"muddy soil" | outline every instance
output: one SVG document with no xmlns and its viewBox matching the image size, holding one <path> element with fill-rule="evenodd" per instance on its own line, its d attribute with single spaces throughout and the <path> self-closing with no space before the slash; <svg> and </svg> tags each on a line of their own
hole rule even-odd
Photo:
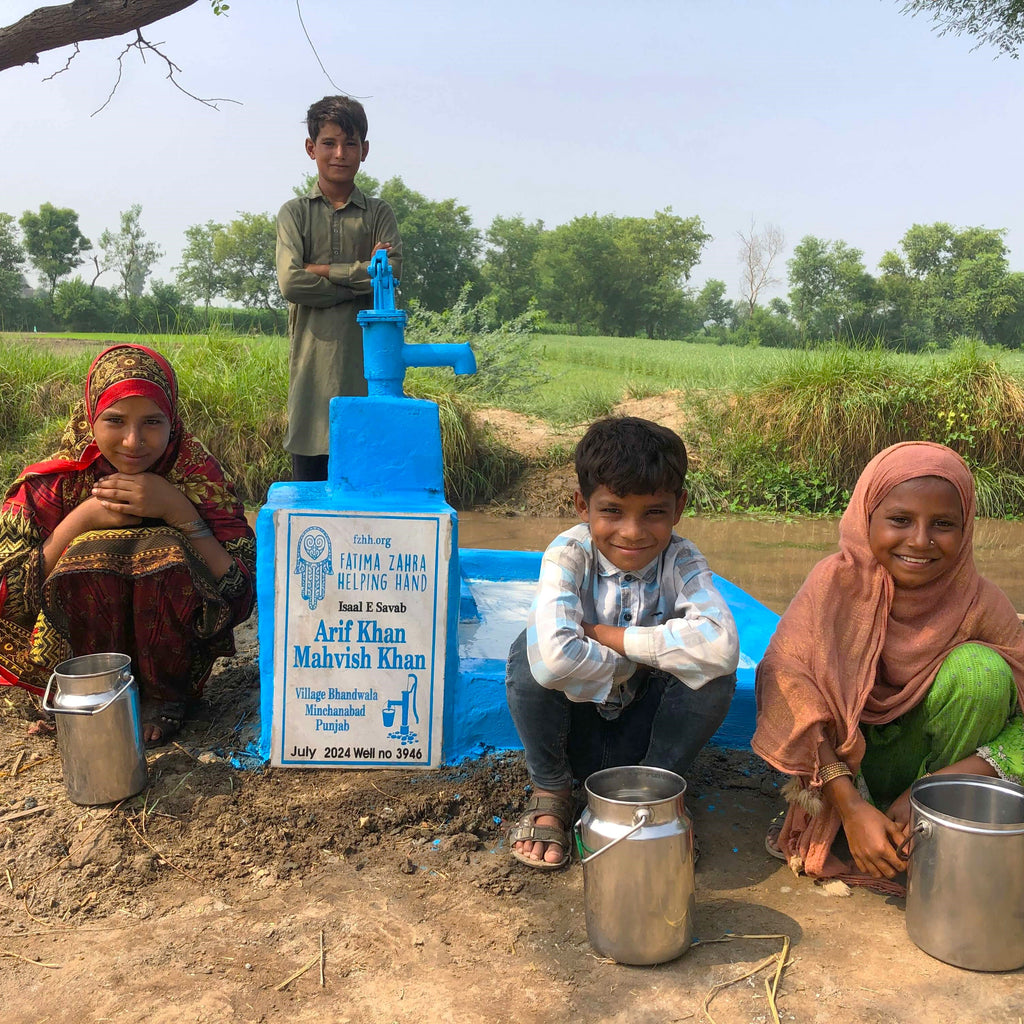
<svg viewBox="0 0 1024 1024">
<path fill-rule="evenodd" d="M 535 516 L 574 516 L 573 494 L 577 484 L 572 455 L 574 447 L 585 431 L 587 424 L 555 425 L 538 418 L 499 408 L 478 409 L 474 416 L 504 443 L 525 458 L 527 466 L 523 474 L 498 503 L 504 510 Z M 662 394 L 641 399 L 628 399 L 617 404 L 612 411 L 614 415 L 637 416 L 657 422 L 676 430 L 685 438 L 690 425 L 684 408 L 682 392 L 671 390 Z M 690 452 L 695 466 L 696 453 Z"/>
<path fill-rule="evenodd" d="M 770 1022 L 764 981 L 774 966 L 718 990 L 705 1014 L 703 1001 L 714 986 L 733 981 L 782 949 L 782 934 L 793 944 L 777 997 L 782 1022 L 1017 1022 L 1024 1009 L 1023 972 L 985 976 L 948 967 L 918 950 L 905 934 L 903 901 L 860 890 L 836 899 L 765 854 L 765 825 L 780 806 L 777 777 L 747 752 L 706 750 L 691 775 L 687 799 L 703 851 L 697 869 L 696 947 L 674 962 L 652 968 L 610 964 L 591 951 L 585 926 L 582 867 L 545 875 L 511 861 L 502 834 L 528 796 L 521 754 L 498 754 L 435 772 L 248 769 L 231 764 L 257 703 L 254 622 L 239 629 L 239 656 L 220 662 L 201 705 L 176 742 L 149 752 L 150 785 L 116 807 L 79 807 L 67 800 L 55 740 L 25 735 L 32 705 L 19 691 L 0 692 L 0 1017 L 7 1024 L 48 1021 L 195 1022 L 471 1022 L 576 1020 L 660 1024 L 671 1021 Z"/>
<path fill-rule="evenodd" d="M 653 1024 L 681 1021 L 766 1024 L 773 1019 L 764 987 L 787 935 L 792 945 L 778 992 L 779 1020 L 847 1024 L 1020 1024 L 1024 1014 L 1024 971 L 992 975 L 961 971 L 926 956 L 906 937 L 903 900 L 859 890 L 835 897 L 764 853 L 765 826 L 780 806 L 777 777 L 747 751 L 705 750 L 688 780 L 687 802 L 703 852 L 697 867 L 696 945 L 676 961 L 653 967 L 618 966 L 594 954 L 586 934 L 582 869 L 577 860 L 560 873 L 538 873 L 511 860 L 503 836 L 529 796 L 521 754 L 497 754 L 436 772 L 266 769 L 243 754 L 258 704 L 255 619 L 237 631 L 239 654 L 218 664 L 201 704 L 175 743 L 149 752 L 149 787 L 115 807 L 78 807 L 67 799 L 56 742 L 26 735 L 33 704 L 21 691 L 0 691 L 0 1022 L 11 1024 L 48 1021 L 189 1022 L 522 1022 L 575 1021 Z M 536 514 L 561 514 L 574 485 L 566 460 L 551 459 L 523 483 L 517 505 Z M 494 410 L 493 423 L 536 459 L 558 444 L 570 450 L 578 435 Z M 671 423 L 671 396 L 655 409 L 643 403 L 624 411 Z"/>
</svg>

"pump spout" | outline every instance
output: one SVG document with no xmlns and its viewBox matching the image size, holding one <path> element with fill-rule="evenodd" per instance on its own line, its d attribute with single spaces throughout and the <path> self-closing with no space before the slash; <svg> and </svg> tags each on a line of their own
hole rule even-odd
<svg viewBox="0 0 1024 1024">
<path fill-rule="evenodd" d="M 395 282 L 386 250 L 379 250 L 374 253 L 369 265 L 368 272 L 373 284 L 374 308 L 358 312 L 356 318 L 363 330 L 364 373 L 369 397 L 402 397 L 406 367 L 452 366 L 456 374 L 463 375 L 475 373 L 477 369 L 475 357 L 468 344 L 409 344 L 404 341 L 406 312 L 395 308 Z"/>
<path fill-rule="evenodd" d="M 466 375 L 475 373 L 477 369 L 474 353 L 468 344 L 407 344 L 403 344 L 403 355 L 406 366 L 428 367 L 451 366 L 457 375 Z"/>
</svg>

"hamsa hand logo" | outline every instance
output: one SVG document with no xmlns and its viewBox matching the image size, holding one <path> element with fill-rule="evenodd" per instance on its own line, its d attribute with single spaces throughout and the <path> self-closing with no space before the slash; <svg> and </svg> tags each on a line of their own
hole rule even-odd
<svg viewBox="0 0 1024 1024">
<path fill-rule="evenodd" d="M 326 577 L 333 572 L 330 538 L 322 528 L 317 526 L 310 526 L 303 531 L 298 540 L 296 547 L 296 562 L 294 572 L 300 576 L 302 596 L 311 610 L 315 609 L 320 600 L 324 599 Z"/>
</svg>

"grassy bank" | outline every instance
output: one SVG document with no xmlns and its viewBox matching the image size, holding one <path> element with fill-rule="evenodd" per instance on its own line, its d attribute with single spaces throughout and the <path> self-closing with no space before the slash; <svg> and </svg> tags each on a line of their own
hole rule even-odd
<svg viewBox="0 0 1024 1024">
<path fill-rule="evenodd" d="M 901 440 L 928 440 L 946 444 L 961 453 L 975 472 L 980 514 L 995 517 L 1024 515 L 1024 378 L 979 345 L 965 341 L 948 354 L 923 358 L 895 355 L 878 349 L 858 350 L 842 348 L 792 353 L 786 365 L 764 371 L 728 396 L 703 399 L 699 447 L 706 454 L 699 477 L 709 503 L 735 508 L 762 508 L 772 511 L 840 512 L 861 470 L 873 454 Z"/>
<path fill-rule="evenodd" d="M 212 334 L 199 336 L 117 337 L 78 335 L 74 344 L 47 335 L 27 341 L 0 336 L 0 480 L 5 488 L 25 465 L 52 453 L 79 397 L 91 359 L 110 340 L 133 340 L 158 349 L 170 359 L 178 376 L 183 420 L 223 464 L 247 507 L 261 506 L 271 482 L 290 478 L 290 461 L 282 446 L 286 424 L 288 345 L 284 338 Z M 469 399 L 441 386 L 424 373 L 408 380 L 407 393 L 438 401 L 445 461 L 445 485 L 449 501 L 461 507 L 488 501 L 520 473 L 523 460 L 473 424 Z"/>
<path fill-rule="evenodd" d="M 459 508 L 492 500 L 522 471 L 525 462 L 501 439 L 481 431 L 470 414 L 473 405 L 497 405 L 560 424 L 585 422 L 610 411 L 624 397 L 646 397 L 678 388 L 687 442 L 695 458 L 689 487 L 697 510 L 834 513 L 843 509 L 860 469 L 877 450 L 902 439 L 936 440 L 959 450 L 975 470 L 982 515 L 1024 516 L 1024 357 L 964 342 L 948 353 L 912 357 L 873 349 L 838 348 L 804 352 L 653 341 L 535 335 L 510 339 L 479 335 L 484 380 L 457 384 L 449 371 L 413 371 L 406 380 L 409 393 L 439 402 L 449 500 Z M 282 449 L 287 385 L 286 339 L 213 335 L 142 339 L 169 355 L 179 373 L 184 419 L 224 463 L 248 505 L 261 504 L 269 482 L 288 477 L 288 461 Z M 79 392 L 86 368 L 103 341 L 13 343 L 0 338 L 0 475 L 8 482 L 24 464 L 52 451 Z M 564 448 L 547 457 L 564 460 L 571 454 Z M 529 387 L 515 388 L 518 378 L 532 382 Z"/>
</svg>

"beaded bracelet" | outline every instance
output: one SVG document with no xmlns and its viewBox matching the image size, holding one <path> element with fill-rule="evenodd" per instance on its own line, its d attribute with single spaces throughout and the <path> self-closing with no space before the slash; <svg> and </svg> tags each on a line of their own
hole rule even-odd
<svg viewBox="0 0 1024 1024">
<path fill-rule="evenodd" d="M 213 536 L 213 532 L 206 521 L 202 519 L 179 524 L 171 524 L 189 539 L 194 539 Z"/>
<path fill-rule="evenodd" d="M 843 762 L 838 761 L 821 766 L 819 770 L 819 776 L 822 786 L 841 777 L 853 777 L 853 773 L 849 767 Z"/>
</svg>

